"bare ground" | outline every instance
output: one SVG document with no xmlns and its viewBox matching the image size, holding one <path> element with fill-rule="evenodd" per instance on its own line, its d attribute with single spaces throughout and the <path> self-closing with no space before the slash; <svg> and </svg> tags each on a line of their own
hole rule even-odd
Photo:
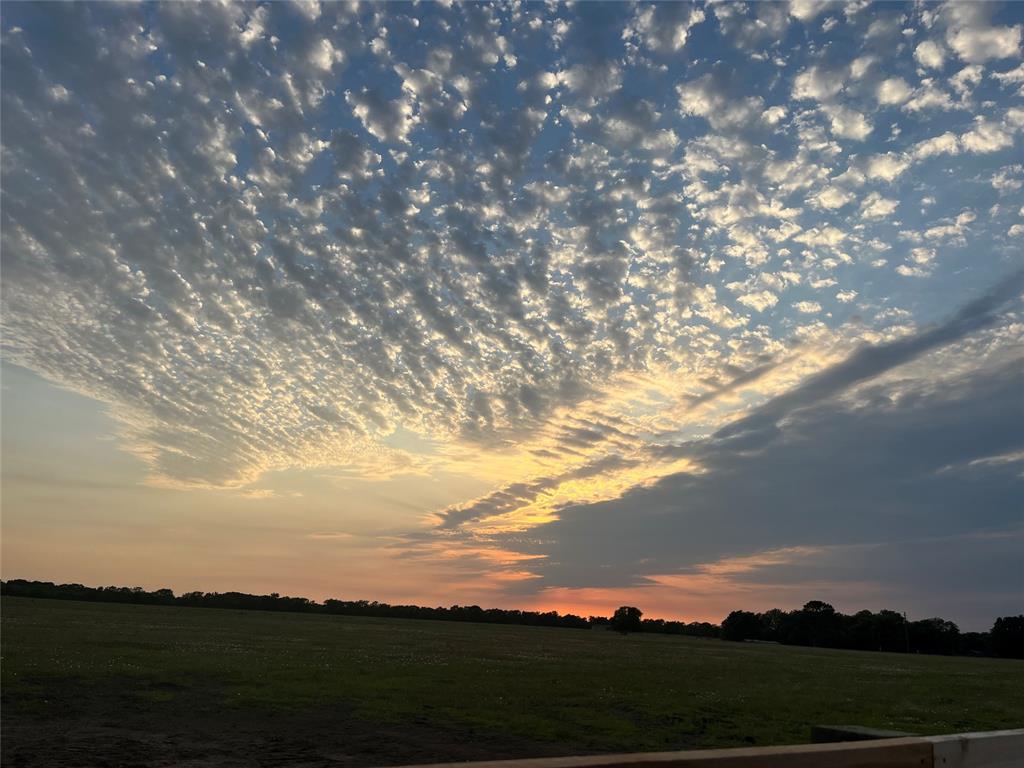
<svg viewBox="0 0 1024 768">
<path fill-rule="evenodd" d="M 318 768 L 345 766 L 379 766 L 572 754 L 572 748 L 431 725 L 425 719 L 397 724 L 372 723 L 354 716 L 346 707 L 336 705 L 274 713 L 263 710 L 190 708 L 189 696 L 174 703 L 145 706 L 129 700 L 116 707 L 109 694 L 75 691 L 73 702 L 50 699 L 37 701 L 13 700 L 4 695 L 0 731 L 0 762 L 6 768 L 209 768 L 263 767 Z"/>
</svg>

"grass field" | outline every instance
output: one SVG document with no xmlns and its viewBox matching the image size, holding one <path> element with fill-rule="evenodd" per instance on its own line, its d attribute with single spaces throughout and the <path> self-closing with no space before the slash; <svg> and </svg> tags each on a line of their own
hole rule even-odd
<svg viewBox="0 0 1024 768">
<path fill-rule="evenodd" d="M 1024 725 L 1024 661 L 913 656 L 742 644 L 659 635 L 623 635 L 595 631 L 201 609 L 99 604 L 4 598 L 2 605 L 3 766 L 61 766 L 368 765 L 611 751 L 636 751 L 806 742 L 811 723 L 858 724 L 929 734 L 1014 727 Z"/>
</svg>

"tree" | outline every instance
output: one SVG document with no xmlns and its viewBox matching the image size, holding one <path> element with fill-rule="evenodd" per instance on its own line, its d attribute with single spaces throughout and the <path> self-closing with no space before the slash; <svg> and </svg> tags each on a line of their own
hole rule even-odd
<svg viewBox="0 0 1024 768">
<path fill-rule="evenodd" d="M 612 628 L 619 632 L 624 633 L 640 631 L 642 626 L 641 621 L 642 611 L 636 607 L 626 606 L 622 606 L 616 610 L 612 617 L 611 624 Z"/>
<path fill-rule="evenodd" d="M 906 618 L 901 614 L 895 611 L 884 609 L 877 612 L 875 621 L 879 643 L 877 650 L 893 652 L 909 652 L 908 630 Z"/>
<path fill-rule="evenodd" d="M 834 608 L 831 604 L 818 600 L 813 600 L 806 603 L 802 609 L 795 615 L 798 625 L 798 643 L 826 647 L 833 647 L 837 644 L 839 632 L 839 618 Z"/>
<path fill-rule="evenodd" d="M 877 616 L 869 610 L 861 610 L 849 618 L 846 624 L 845 638 L 847 647 L 859 650 L 871 651 L 879 650 L 881 643 L 879 635 L 879 621 Z"/>
<path fill-rule="evenodd" d="M 1001 617 L 996 619 L 991 632 L 991 643 L 993 652 L 998 656 L 1008 658 L 1024 658 L 1024 615 Z"/>
<path fill-rule="evenodd" d="M 759 619 L 761 626 L 760 635 L 762 639 L 778 642 L 785 642 L 790 622 L 789 614 L 782 610 L 777 608 L 773 608 L 759 615 Z"/>
<path fill-rule="evenodd" d="M 738 641 L 760 639 L 761 621 L 757 614 L 747 611 L 738 610 L 730 613 L 722 623 L 722 635 L 723 639 Z"/>
<path fill-rule="evenodd" d="M 959 644 L 959 629 L 955 623 L 936 617 L 910 623 L 908 627 L 908 635 L 910 639 L 912 650 L 919 653 L 938 654 L 953 654 L 957 652 Z"/>
<path fill-rule="evenodd" d="M 833 615 L 835 611 L 834 607 L 830 604 L 826 602 L 818 600 L 811 600 L 806 603 L 802 609 L 805 613 L 824 615 Z"/>
</svg>

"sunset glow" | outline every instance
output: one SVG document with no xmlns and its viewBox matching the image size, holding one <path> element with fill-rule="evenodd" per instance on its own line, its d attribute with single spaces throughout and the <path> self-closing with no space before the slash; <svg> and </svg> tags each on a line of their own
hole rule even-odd
<svg viewBox="0 0 1024 768">
<path fill-rule="evenodd" d="M 1024 4 L 712 3 L 345 4 L 341 3 L 4 4 L 2 26 L 3 577 L 374 600 L 425 605 L 477 604 L 608 616 L 618 605 L 640 605 L 646 616 L 719 622 L 731 609 L 794 608 L 815 597 L 844 610 L 889 607 L 987 629 L 995 616 L 1019 612 L 1024 584 L 1024 138 Z"/>
</svg>

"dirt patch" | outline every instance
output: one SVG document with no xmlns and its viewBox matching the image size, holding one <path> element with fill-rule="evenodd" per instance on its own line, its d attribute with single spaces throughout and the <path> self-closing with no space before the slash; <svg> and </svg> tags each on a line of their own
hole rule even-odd
<svg viewBox="0 0 1024 768">
<path fill-rule="evenodd" d="M 112 708 L 110 700 L 84 694 L 73 700 L 32 701 L 4 696 L 0 760 L 5 768 L 171 768 L 238 768 L 245 767 L 320 768 L 328 766 L 376 766 L 573 754 L 573 748 L 436 725 L 423 718 L 398 724 L 371 723 L 352 714 L 351 708 L 340 705 L 276 712 L 246 709 L 190 710 L 180 702 L 133 703 L 127 700 Z"/>
</svg>

